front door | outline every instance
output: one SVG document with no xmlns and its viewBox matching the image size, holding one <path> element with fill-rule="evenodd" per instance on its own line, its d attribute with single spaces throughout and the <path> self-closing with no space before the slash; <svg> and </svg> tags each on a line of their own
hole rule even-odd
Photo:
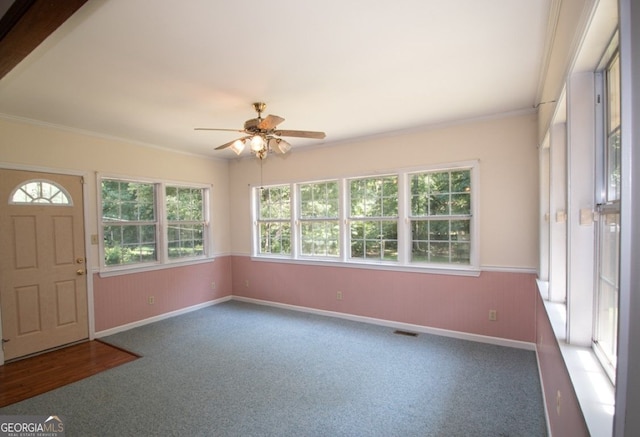
<svg viewBox="0 0 640 437">
<path fill-rule="evenodd" d="M 82 178 L 78 176 L 0 169 L 0 245 L 2 253 L 0 257 L 0 305 L 2 325 L 2 339 L 5 361 L 88 338 L 88 313 L 83 211 Z"/>
</svg>

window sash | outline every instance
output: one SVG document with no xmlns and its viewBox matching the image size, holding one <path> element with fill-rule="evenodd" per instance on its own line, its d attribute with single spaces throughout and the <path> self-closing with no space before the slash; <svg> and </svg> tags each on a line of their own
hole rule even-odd
<svg viewBox="0 0 640 437">
<path fill-rule="evenodd" d="M 253 187 L 254 242 L 252 254 L 258 257 L 298 260 L 338 261 L 423 269 L 429 268 L 466 272 L 478 270 L 478 233 L 474 212 L 477 208 L 478 178 L 478 161 L 467 161 L 448 165 L 401 170 L 381 175 L 349 177 L 336 180 L 339 188 L 339 213 L 337 218 L 323 212 L 323 202 L 310 207 L 310 191 L 326 182 L 295 182 L 267 187 Z M 412 211 L 411 176 L 428 173 L 432 177 L 443 177 L 447 179 L 446 187 L 432 189 L 428 194 L 442 196 L 447 209 L 436 211 L 431 215 Z M 446 240 L 426 240 L 434 255 L 420 258 L 414 243 L 423 243 L 420 239 L 414 241 L 412 228 L 417 222 L 446 222 L 447 230 Z M 290 207 L 287 214 L 277 218 L 264 216 L 273 216 L 273 210 L 263 203 L 273 201 L 263 190 L 288 186 Z M 425 195 L 414 188 L 413 195 Z M 338 254 L 335 250 L 336 246 L 342 248 Z M 285 244 L 282 236 L 290 239 Z"/>
<path fill-rule="evenodd" d="M 208 204 L 209 188 L 202 185 L 178 185 L 167 182 L 131 179 L 98 174 L 100 235 L 99 248 L 101 255 L 101 270 L 106 272 L 151 267 L 182 261 L 189 261 L 208 257 L 210 243 L 208 215 Z M 180 195 L 181 191 L 185 193 L 188 200 L 181 205 L 167 193 Z M 139 197 L 136 188 L 144 194 Z M 127 194 L 122 190 L 130 190 Z"/>
</svg>

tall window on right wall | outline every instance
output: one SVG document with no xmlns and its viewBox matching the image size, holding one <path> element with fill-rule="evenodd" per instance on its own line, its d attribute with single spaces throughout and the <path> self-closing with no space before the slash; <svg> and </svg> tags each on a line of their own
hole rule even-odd
<svg viewBox="0 0 640 437">
<path fill-rule="evenodd" d="M 619 57 L 617 49 L 608 59 L 602 75 L 603 82 L 603 109 L 602 113 L 604 133 L 598 155 L 600 168 L 596 191 L 598 218 L 596 239 L 597 243 L 596 258 L 596 316 L 593 339 L 595 351 L 612 381 L 614 382 L 617 354 L 619 280 L 620 224 L 620 187 L 621 153 L 620 130 L 620 84 Z"/>
</svg>

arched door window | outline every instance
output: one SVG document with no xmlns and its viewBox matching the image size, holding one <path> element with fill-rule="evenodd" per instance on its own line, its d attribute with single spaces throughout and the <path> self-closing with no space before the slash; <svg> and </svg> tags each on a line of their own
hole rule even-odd
<svg viewBox="0 0 640 437">
<path fill-rule="evenodd" d="M 53 182 L 45 180 L 31 180 L 24 183 L 13 191 L 9 200 L 9 204 L 37 204 L 63 206 L 73 206 L 71 197 L 65 189 L 59 185 Z"/>
</svg>

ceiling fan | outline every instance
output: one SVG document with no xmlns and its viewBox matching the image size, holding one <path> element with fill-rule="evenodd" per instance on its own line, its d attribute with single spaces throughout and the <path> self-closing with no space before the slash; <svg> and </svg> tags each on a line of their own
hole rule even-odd
<svg viewBox="0 0 640 437">
<path fill-rule="evenodd" d="M 292 137 L 318 139 L 325 139 L 325 133 L 316 131 L 286 130 L 276 129 L 277 126 L 284 121 L 284 118 L 274 115 L 267 115 L 264 119 L 261 114 L 266 108 L 266 103 L 260 102 L 256 102 L 252 105 L 258 114 L 257 118 L 247 120 L 244 124 L 244 129 L 200 128 L 195 128 L 195 130 L 206 130 L 240 132 L 247 135 L 219 146 L 214 150 L 219 150 L 230 148 L 238 155 L 240 155 L 248 143 L 252 152 L 261 160 L 266 158 L 269 152 L 274 152 L 280 154 L 287 153 L 292 147 L 290 143 L 280 137 Z"/>
</svg>

